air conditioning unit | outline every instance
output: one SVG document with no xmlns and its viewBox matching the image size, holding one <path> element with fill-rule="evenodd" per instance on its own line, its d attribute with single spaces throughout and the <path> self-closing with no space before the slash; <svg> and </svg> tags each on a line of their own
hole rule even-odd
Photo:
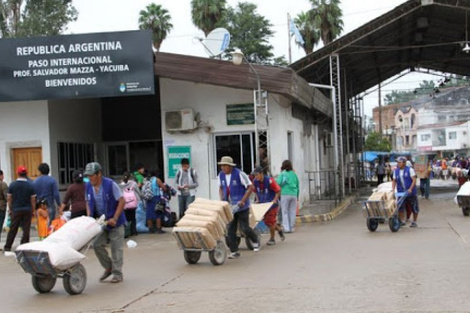
<svg viewBox="0 0 470 313">
<path fill-rule="evenodd" d="M 195 129 L 194 111 L 191 109 L 184 109 L 180 110 L 174 111 L 169 111 L 165 112 L 165 127 L 166 131 L 186 131 Z"/>
<path fill-rule="evenodd" d="M 327 133 L 326 134 L 325 141 L 326 143 L 326 147 L 333 147 L 334 143 L 334 134 L 331 132 Z"/>
</svg>

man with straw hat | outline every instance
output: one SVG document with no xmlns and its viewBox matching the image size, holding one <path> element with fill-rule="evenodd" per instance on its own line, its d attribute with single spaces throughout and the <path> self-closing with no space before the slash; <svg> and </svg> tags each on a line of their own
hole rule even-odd
<svg viewBox="0 0 470 313">
<path fill-rule="evenodd" d="M 235 167 L 236 165 L 230 156 L 223 156 L 218 164 L 222 168 L 218 176 L 219 192 L 220 199 L 229 202 L 233 208 L 233 212 L 234 216 L 232 221 L 228 227 L 228 240 L 231 253 L 229 256 L 230 259 L 234 259 L 240 257 L 236 233 L 239 224 L 244 234 L 250 238 L 253 243 L 255 253 L 260 250 L 260 242 L 258 236 L 249 225 L 249 212 L 250 204 L 249 197 L 251 193 L 251 186 L 252 184 L 247 174 Z"/>
</svg>

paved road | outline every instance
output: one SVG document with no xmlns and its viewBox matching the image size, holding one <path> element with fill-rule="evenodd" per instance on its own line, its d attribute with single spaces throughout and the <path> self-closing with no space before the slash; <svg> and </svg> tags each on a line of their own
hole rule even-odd
<svg viewBox="0 0 470 313">
<path fill-rule="evenodd" d="M 186 264 L 171 235 L 141 235 L 137 237 L 138 247 L 125 250 L 125 279 L 123 284 L 97 283 L 101 271 L 92 250 L 87 253 L 88 259 L 83 263 L 87 270 L 89 280 L 83 295 L 75 296 L 66 295 L 60 280 L 51 293 L 40 295 L 31 286 L 30 277 L 9 257 L 0 258 L 0 302 L 1 312 L 202 312 L 390 312 L 470 312 L 470 218 L 463 217 L 457 205 L 452 202 L 455 191 L 440 189 L 432 194 L 431 199 L 420 201 L 422 211 L 417 229 L 405 227 L 396 233 L 391 233 L 387 225 L 380 225 L 376 233 L 367 230 L 359 201 L 333 222 L 303 224 L 283 242 L 271 247 L 264 246 L 258 254 L 244 249 L 239 260 L 228 260 L 223 266 L 211 266 L 206 253 L 197 265 Z"/>
</svg>

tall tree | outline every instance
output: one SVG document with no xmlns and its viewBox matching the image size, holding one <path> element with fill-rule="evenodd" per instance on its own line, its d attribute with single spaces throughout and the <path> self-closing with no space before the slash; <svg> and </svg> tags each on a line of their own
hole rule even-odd
<svg viewBox="0 0 470 313">
<path fill-rule="evenodd" d="M 233 52 L 234 48 L 239 48 L 245 55 L 249 62 L 261 64 L 268 63 L 273 56 L 272 52 L 273 46 L 269 44 L 269 37 L 273 36 L 273 31 L 271 30 L 272 24 L 264 17 L 256 13 L 257 6 L 255 4 L 246 2 L 241 2 L 234 8 L 228 8 L 225 26 L 231 34 L 231 42 L 228 50 Z"/>
<path fill-rule="evenodd" d="M 76 10 L 73 6 L 71 0 L 0 0 L 0 38 L 22 37 L 46 35 L 57 35 L 66 30 L 67 24 L 77 19 L 78 14 Z"/>
<path fill-rule="evenodd" d="M 320 40 L 320 33 L 319 29 L 315 26 L 313 17 L 311 12 L 302 12 L 293 20 L 299 30 L 300 33 L 305 41 L 303 45 L 297 42 L 297 44 L 303 48 L 306 54 L 313 52 L 314 46 L 318 44 Z"/>
<path fill-rule="evenodd" d="M 370 132 L 367 136 L 364 147 L 364 151 L 381 151 L 390 152 L 392 147 L 390 142 L 388 138 L 382 137 L 381 137 L 379 133 L 375 132 Z"/>
<path fill-rule="evenodd" d="M 342 12 L 340 6 L 340 0 L 309 0 L 312 4 L 312 8 L 309 13 L 311 14 L 314 21 L 314 25 L 320 30 L 321 34 L 321 38 L 324 45 L 326 45 L 338 37 L 343 29 Z"/>
<path fill-rule="evenodd" d="M 146 8 L 146 10 L 141 10 L 139 15 L 139 29 L 151 29 L 153 36 L 153 44 L 155 49 L 159 51 L 162 43 L 169 33 L 174 26 L 170 23 L 171 17 L 168 11 L 161 6 L 154 3 L 150 3 Z"/>
<path fill-rule="evenodd" d="M 206 37 L 212 30 L 218 27 L 223 23 L 223 19 L 227 11 L 226 6 L 226 0 L 191 0 L 191 7 L 192 21 L 194 25 L 203 31 Z"/>
</svg>

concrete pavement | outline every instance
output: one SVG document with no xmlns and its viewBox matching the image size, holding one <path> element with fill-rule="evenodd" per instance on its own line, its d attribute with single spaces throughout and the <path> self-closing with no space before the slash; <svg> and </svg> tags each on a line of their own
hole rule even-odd
<svg viewBox="0 0 470 313">
<path fill-rule="evenodd" d="M 259 253 L 246 250 L 243 242 L 242 257 L 236 260 L 227 260 L 224 265 L 216 267 L 210 264 L 206 252 L 197 265 L 187 265 L 171 235 L 140 235 L 134 239 L 139 243 L 136 249 L 125 249 L 124 283 L 120 284 L 99 283 L 97 280 L 102 271 L 92 251 L 88 252 L 84 265 L 88 274 L 88 283 L 83 295 L 70 296 L 64 292 L 60 279 L 51 293 L 41 295 L 36 293 L 31 285 L 31 278 L 11 258 L 0 258 L 1 312 L 178 312 L 314 312 L 470 312 L 470 298 L 467 291 L 470 273 L 470 218 L 464 216 L 452 200 L 455 193 L 436 189 L 429 200 L 420 200 L 421 210 L 418 229 L 405 227 L 392 234 L 387 225 L 380 225 L 374 234 L 367 230 L 360 199 L 331 222 L 302 224 L 295 233 L 287 235 L 286 241 L 271 247 L 264 245 Z"/>
</svg>

